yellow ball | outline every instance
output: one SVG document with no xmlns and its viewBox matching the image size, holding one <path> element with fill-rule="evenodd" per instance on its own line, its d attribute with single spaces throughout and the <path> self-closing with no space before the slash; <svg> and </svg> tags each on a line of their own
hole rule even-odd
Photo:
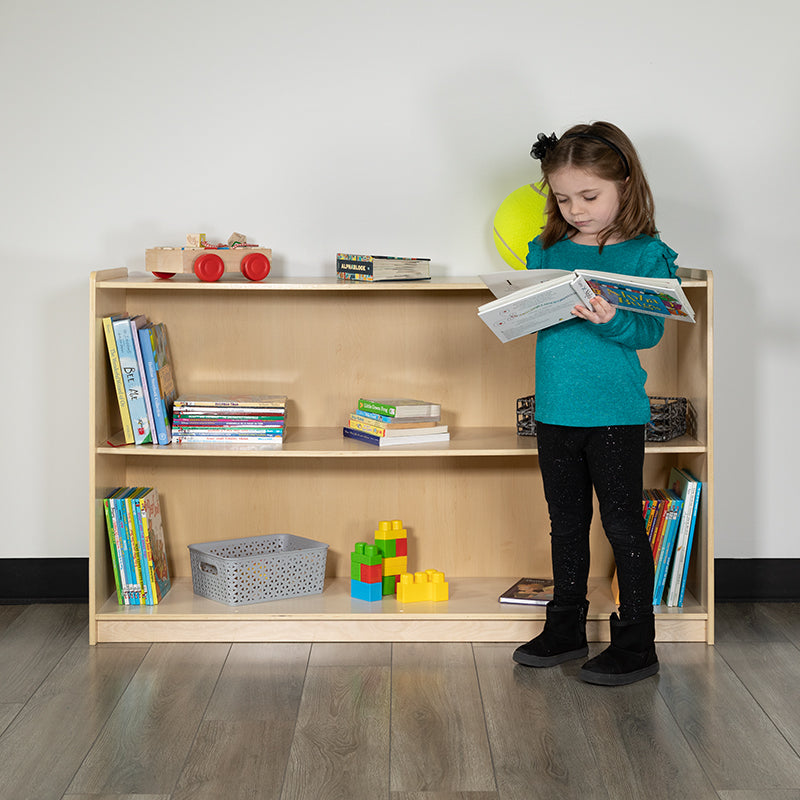
<svg viewBox="0 0 800 800">
<path fill-rule="evenodd" d="M 546 191 L 537 184 L 527 184 L 511 193 L 502 201 L 494 217 L 494 240 L 496 248 L 502 257 L 513 269 L 525 269 L 529 243 L 541 232 L 546 220 L 545 209 Z"/>
</svg>

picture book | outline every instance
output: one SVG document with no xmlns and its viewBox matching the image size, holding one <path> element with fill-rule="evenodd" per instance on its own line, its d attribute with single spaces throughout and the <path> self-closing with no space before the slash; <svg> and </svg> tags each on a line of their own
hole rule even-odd
<svg viewBox="0 0 800 800">
<path fill-rule="evenodd" d="M 603 297 L 615 308 L 671 319 L 694 322 L 695 314 L 677 279 L 657 279 L 582 270 L 512 270 L 479 276 L 497 299 L 478 307 L 478 316 L 502 342 L 507 342 L 574 318 L 571 312 L 578 303 L 592 309 L 590 300 L 597 296 Z"/>
<path fill-rule="evenodd" d="M 375 398 L 361 397 L 358 402 L 359 411 L 372 412 L 389 418 L 398 420 L 410 417 L 424 417 L 430 419 L 439 419 L 441 412 L 440 404 L 415 399 Z"/>
<path fill-rule="evenodd" d="M 668 606 L 679 607 L 683 605 L 688 570 L 702 487 L 702 483 L 698 481 L 686 470 L 672 467 L 669 480 L 670 489 L 683 500 L 683 507 L 678 528 L 674 556 L 669 578 L 669 584 L 666 602 Z"/>
<path fill-rule="evenodd" d="M 405 446 L 414 444 L 435 443 L 449 442 L 450 436 L 448 431 L 437 433 L 417 432 L 413 435 L 396 437 L 376 435 L 354 428 L 343 426 L 343 433 L 344 437 L 358 440 L 370 444 L 380 446 Z"/>
<path fill-rule="evenodd" d="M 137 499 L 137 503 L 141 511 L 141 521 L 147 554 L 149 574 L 152 585 L 152 604 L 158 604 L 170 588 L 171 584 L 159 496 L 156 488 L 148 487 Z"/>
<path fill-rule="evenodd" d="M 165 324 L 146 323 L 139 331 L 140 342 L 156 430 L 156 437 L 154 441 L 161 445 L 169 444 L 171 439 L 171 419 L 176 392 Z"/>
<path fill-rule="evenodd" d="M 127 397 L 113 325 L 115 321 L 127 318 L 126 314 L 118 314 L 104 317 L 102 321 L 104 333 L 118 405 L 125 442 L 131 445 L 134 441 L 133 429 L 129 411 Z"/>
<path fill-rule="evenodd" d="M 145 398 L 147 391 L 146 379 L 141 371 L 134 341 L 134 331 L 131 318 L 124 317 L 113 321 L 112 325 L 116 343 L 133 435 L 133 444 L 140 444 L 152 442 L 150 425 Z"/>
<path fill-rule="evenodd" d="M 526 578 L 520 579 L 499 596 L 499 602 L 504 603 L 534 605 L 545 605 L 553 599 L 554 585 L 552 578 Z"/>
<path fill-rule="evenodd" d="M 410 258 L 370 255 L 362 255 L 338 253 L 336 263 L 337 278 L 342 280 L 367 281 L 430 280 L 430 258 Z"/>
</svg>

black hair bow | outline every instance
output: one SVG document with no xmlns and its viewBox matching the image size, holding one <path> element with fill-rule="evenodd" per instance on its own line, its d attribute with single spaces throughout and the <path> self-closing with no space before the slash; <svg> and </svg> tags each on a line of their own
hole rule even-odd
<svg viewBox="0 0 800 800">
<path fill-rule="evenodd" d="M 532 158 L 543 161 L 549 153 L 555 148 L 558 143 L 558 138 L 553 132 L 549 137 L 543 133 L 538 133 L 537 140 L 532 146 L 530 154 Z"/>
</svg>

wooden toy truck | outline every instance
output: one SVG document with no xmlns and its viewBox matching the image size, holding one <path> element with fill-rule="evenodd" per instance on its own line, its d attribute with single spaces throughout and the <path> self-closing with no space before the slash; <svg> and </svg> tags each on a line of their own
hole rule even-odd
<svg viewBox="0 0 800 800">
<path fill-rule="evenodd" d="M 243 245 L 224 247 L 159 247 L 146 250 L 145 269 L 159 278 L 168 279 L 176 274 L 193 273 L 202 281 L 211 282 L 218 281 L 225 272 L 241 272 L 249 281 L 262 281 L 270 273 L 272 252 L 270 248 Z"/>
</svg>

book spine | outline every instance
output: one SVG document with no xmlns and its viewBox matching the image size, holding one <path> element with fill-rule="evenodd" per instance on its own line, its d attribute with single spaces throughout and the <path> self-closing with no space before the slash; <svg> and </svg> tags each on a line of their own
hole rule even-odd
<svg viewBox="0 0 800 800">
<path fill-rule="evenodd" d="M 348 422 L 347 427 L 353 429 L 360 430 L 375 436 L 382 437 L 386 436 L 386 429 L 379 426 L 373 425 L 367 422 L 358 421 L 351 418 Z"/>
<path fill-rule="evenodd" d="M 123 589 L 122 579 L 120 573 L 119 552 L 114 529 L 114 526 L 110 504 L 110 500 L 106 498 L 103 503 L 110 550 L 115 581 L 116 592 L 119 605 L 124 605 Z"/>
<path fill-rule="evenodd" d="M 152 439 L 144 396 L 145 391 L 142 373 L 140 372 L 133 339 L 132 320 L 125 318 L 113 322 L 114 333 L 117 346 L 119 362 L 125 389 L 129 413 L 133 431 L 134 444 L 149 443 Z"/>
<path fill-rule="evenodd" d="M 679 603 L 683 570 L 688 557 L 689 539 L 692 523 L 691 519 L 695 501 L 697 487 L 694 482 L 687 482 L 685 491 L 683 511 L 680 519 L 678 537 L 678 550 L 675 563 L 670 578 L 670 584 L 667 601 L 668 606 L 677 607 Z"/>
<path fill-rule="evenodd" d="M 347 438 L 351 438 L 371 444 L 379 446 L 381 437 L 373 435 L 363 431 L 345 426 L 343 429 L 343 435 Z"/>
<path fill-rule="evenodd" d="M 120 365 L 119 356 L 113 328 L 113 317 L 104 317 L 103 326 L 116 394 L 118 402 L 125 441 L 129 444 L 134 443 L 133 429 L 130 416 L 124 382 Z"/>
<path fill-rule="evenodd" d="M 570 283 L 578 298 L 581 302 L 588 310 L 593 311 L 595 310 L 590 300 L 596 296 L 596 295 L 587 281 L 581 275 L 577 275 Z"/>
<path fill-rule="evenodd" d="M 695 530 L 701 491 L 701 485 L 698 481 L 696 485 L 696 491 L 691 521 L 689 536 L 687 543 L 683 569 L 681 577 L 680 590 L 678 601 L 678 608 L 683 606 L 689 564 L 692 544 Z"/>
<path fill-rule="evenodd" d="M 375 413 L 393 419 L 396 417 L 397 410 L 396 406 L 388 405 L 364 398 L 360 398 L 358 402 L 358 409 Z"/>
<path fill-rule="evenodd" d="M 150 437 L 149 441 L 153 442 L 156 438 L 156 433 L 155 422 L 147 379 L 147 376 L 142 355 L 139 333 L 140 328 L 146 323 L 145 317 L 140 315 L 135 318 L 131 321 L 132 336 L 139 372 L 141 376 L 143 393 L 150 432 Z"/>
</svg>

